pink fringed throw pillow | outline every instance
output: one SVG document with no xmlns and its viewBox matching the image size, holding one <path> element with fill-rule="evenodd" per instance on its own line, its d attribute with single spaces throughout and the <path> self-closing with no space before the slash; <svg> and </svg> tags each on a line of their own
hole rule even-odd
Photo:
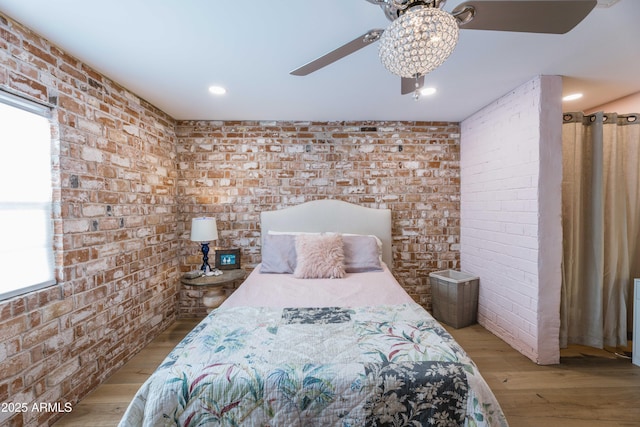
<svg viewBox="0 0 640 427">
<path fill-rule="evenodd" d="M 294 277 L 303 279 L 318 278 L 343 278 L 345 275 L 343 241 L 342 236 L 338 234 L 333 234 L 329 235 L 296 235 L 296 247 L 297 263 L 294 273 Z"/>
</svg>

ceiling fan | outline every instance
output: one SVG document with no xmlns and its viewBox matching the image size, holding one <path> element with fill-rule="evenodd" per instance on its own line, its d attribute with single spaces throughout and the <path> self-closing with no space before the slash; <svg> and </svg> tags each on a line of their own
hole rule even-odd
<svg viewBox="0 0 640 427">
<path fill-rule="evenodd" d="M 454 49 L 458 39 L 458 29 L 470 29 L 557 34 L 563 34 L 569 31 L 584 19 L 597 4 L 597 0 L 521 0 L 467 1 L 457 6 L 449 13 L 441 9 L 447 0 L 366 0 L 372 4 L 380 6 L 391 23 L 386 29 L 373 29 L 340 47 L 290 72 L 293 76 L 305 76 L 380 40 L 379 56 L 384 66 L 391 72 L 401 77 L 401 94 L 413 93 L 417 100 L 426 74 L 439 66 L 447 59 Z"/>
</svg>

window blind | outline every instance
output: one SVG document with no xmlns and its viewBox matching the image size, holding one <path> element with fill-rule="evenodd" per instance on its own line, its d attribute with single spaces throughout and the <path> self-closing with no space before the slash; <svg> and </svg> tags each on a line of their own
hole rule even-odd
<svg viewBox="0 0 640 427">
<path fill-rule="evenodd" d="M 54 265 L 52 210 L 52 171 L 51 128 L 49 120 L 50 108 L 4 92 L 0 91 L 0 264 L 3 275 L 0 285 L 0 299 L 4 299 L 50 285 L 55 283 Z"/>
</svg>

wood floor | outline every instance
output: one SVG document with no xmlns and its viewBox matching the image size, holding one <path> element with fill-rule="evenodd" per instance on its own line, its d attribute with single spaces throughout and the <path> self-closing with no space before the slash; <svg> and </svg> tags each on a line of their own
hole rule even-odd
<svg viewBox="0 0 640 427">
<path fill-rule="evenodd" d="M 573 347 L 563 351 L 560 365 L 538 366 L 480 326 L 475 325 L 459 330 L 448 328 L 450 332 L 474 360 L 499 401 L 510 425 L 514 427 L 575 427 L 596 426 L 601 427 L 640 426 L 640 368 L 631 364 L 630 360 L 619 358 L 608 352 L 582 347 Z M 57 422 L 55 427 L 74 426 L 90 427 L 116 426 L 130 401 L 141 384 L 154 370 L 168 353 L 198 321 L 182 319 L 176 322 L 140 353 Z"/>
</svg>

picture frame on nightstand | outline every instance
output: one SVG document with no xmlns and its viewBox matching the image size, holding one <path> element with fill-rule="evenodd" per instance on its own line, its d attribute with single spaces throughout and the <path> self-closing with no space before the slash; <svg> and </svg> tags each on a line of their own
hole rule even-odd
<svg viewBox="0 0 640 427">
<path fill-rule="evenodd" d="M 215 254 L 215 267 L 220 270 L 226 270 L 239 269 L 240 267 L 241 256 L 240 249 L 216 249 Z"/>
</svg>

